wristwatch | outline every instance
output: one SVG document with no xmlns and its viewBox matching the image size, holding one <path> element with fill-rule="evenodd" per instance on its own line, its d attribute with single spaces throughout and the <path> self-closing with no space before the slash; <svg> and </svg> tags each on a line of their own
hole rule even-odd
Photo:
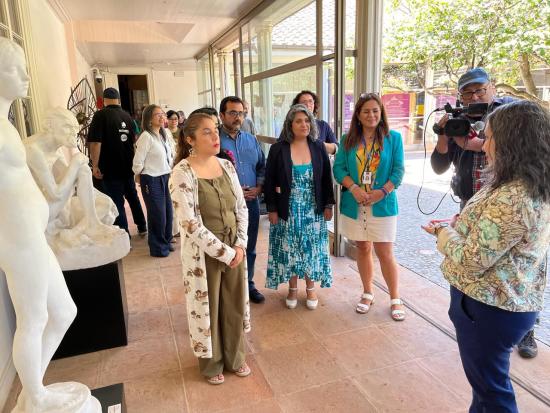
<svg viewBox="0 0 550 413">
<path fill-rule="evenodd" d="M 449 226 L 449 223 L 445 222 L 441 222 L 443 223 L 437 223 L 434 227 L 434 232 L 435 236 L 438 236 L 440 230 Z"/>
</svg>

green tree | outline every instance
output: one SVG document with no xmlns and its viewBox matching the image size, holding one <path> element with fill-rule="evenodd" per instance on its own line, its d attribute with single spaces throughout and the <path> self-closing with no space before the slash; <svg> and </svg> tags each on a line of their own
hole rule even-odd
<svg viewBox="0 0 550 413">
<path fill-rule="evenodd" d="M 513 95 L 541 102 L 538 98 L 532 74 L 533 68 L 550 66 L 550 0 L 392 0 L 387 3 L 389 20 L 385 23 L 384 44 L 385 62 L 402 65 L 403 69 L 415 74 L 418 82 L 423 88 L 426 69 L 446 72 L 450 87 L 455 87 L 458 77 L 467 69 L 479 66 L 485 67 L 496 81 L 498 89 Z M 515 86 L 520 79 L 526 88 L 525 92 L 518 90 Z"/>
</svg>

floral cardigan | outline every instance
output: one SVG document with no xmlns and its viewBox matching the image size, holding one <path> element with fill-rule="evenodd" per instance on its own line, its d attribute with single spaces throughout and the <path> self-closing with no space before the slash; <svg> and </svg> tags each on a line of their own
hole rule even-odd
<svg viewBox="0 0 550 413">
<path fill-rule="evenodd" d="M 525 185 L 517 181 L 513 181 L 493 190 L 487 186 L 474 195 L 463 210 L 454 228 L 447 227 L 439 231 L 437 242 L 438 250 L 445 255 L 441 268 L 446 279 L 455 287 L 476 300 L 508 311 L 521 312 L 541 311 L 543 307 L 543 295 L 546 283 L 545 259 L 550 240 L 550 204 L 531 199 L 527 192 Z"/>
<path fill-rule="evenodd" d="M 182 267 L 186 298 L 187 312 L 191 345 L 195 356 L 201 358 L 212 358 L 212 343 L 210 333 L 210 324 L 208 290 L 204 254 L 208 255 L 228 264 L 233 260 L 235 253 L 233 247 L 223 243 L 203 225 L 200 212 L 198 193 L 198 180 L 189 163 L 184 159 L 174 167 L 170 180 L 169 187 L 181 234 L 181 253 Z M 233 192 L 236 197 L 237 240 L 235 245 L 246 249 L 247 243 L 248 213 L 243 193 L 241 189 L 236 171 L 230 161 L 216 158 L 231 179 Z M 250 331 L 250 312 L 247 291 L 243 305 L 245 309 L 244 323 L 243 327 L 245 332 Z M 246 288 L 248 288 L 247 274 L 246 267 L 243 273 Z"/>
</svg>

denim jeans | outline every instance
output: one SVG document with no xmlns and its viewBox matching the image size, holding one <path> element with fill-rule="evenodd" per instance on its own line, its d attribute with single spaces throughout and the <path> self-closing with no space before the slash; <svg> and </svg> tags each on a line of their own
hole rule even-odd
<svg viewBox="0 0 550 413">
<path fill-rule="evenodd" d="M 172 238 L 172 224 L 173 216 L 172 203 L 168 187 L 169 174 L 156 177 L 141 174 L 141 188 L 142 194 L 147 210 L 148 238 L 149 249 L 152 256 L 163 257 L 169 255 L 170 242 Z"/>
<path fill-rule="evenodd" d="M 259 204 L 259 200 L 257 199 L 246 202 L 248 210 L 248 229 L 247 233 L 248 237 L 247 250 L 247 258 L 249 291 L 256 289 L 253 279 L 254 275 L 254 269 L 256 257 L 256 247 L 258 235 L 260 213 Z"/>
<path fill-rule="evenodd" d="M 125 198 L 128 201 L 132 214 L 134 222 L 137 226 L 139 231 L 145 231 L 147 228 L 145 217 L 143 211 L 137 192 L 133 177 L 122 179 L 104 179 L 96 181 L 98 185 L 101 185 L 102 191 L 112 199 L 116 206 L 119 214 L 114 223 L 115 224 L 129 233 L 128 227 L 128 223 L 124 205 L 125 203 Z"/>
<path fill-rule="evenodd" d="M 538 312 L 512 312 L 482 303 L 466 295 L 454 287 L 451 287 L 451 300 L 449 315 L 456 329 L 458 347 L 465 374 L 472 388 L 473 398 L 469 411 L 471 413 L 518 413 L 513 387 L 509 378 L 510 360 L 510 354 L 513 348 L 533 326 Z"/>
</svg>

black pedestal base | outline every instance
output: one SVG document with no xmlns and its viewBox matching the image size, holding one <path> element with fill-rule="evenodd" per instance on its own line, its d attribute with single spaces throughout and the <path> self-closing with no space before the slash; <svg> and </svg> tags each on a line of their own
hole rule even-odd
<svg viewBox="0 0 550 413">
<path fill-rule="evenodd" d="M 93 268 L 63 272 L 69 291 L 77 307 L 77 315 L 62 341 L 53 358 L 61 358 L 127 345 L 127 309 L 124 279 L 121 260 L 109 264 Z"/>
<path fill-rule="evenodd" d="M 113 385 L 109 386 L 92 390 L 91 394 L 98 399 L 101 405 L 102 409 L 102 413 L 127 413 L 124 397 L 124 388 L 122 383 Z"/>
</svg>

